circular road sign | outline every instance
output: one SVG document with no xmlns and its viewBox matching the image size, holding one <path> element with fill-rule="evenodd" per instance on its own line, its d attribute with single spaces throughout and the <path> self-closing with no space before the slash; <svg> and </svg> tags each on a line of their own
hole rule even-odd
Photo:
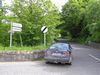
<svg viewBox="0 0 100 75">
<path fill-rule="evenodd" d="M 43 26 L 41 29 L 42 32 L 45 33 L 49 30 L 48 29 L 46 26 Z"/>
</svg>

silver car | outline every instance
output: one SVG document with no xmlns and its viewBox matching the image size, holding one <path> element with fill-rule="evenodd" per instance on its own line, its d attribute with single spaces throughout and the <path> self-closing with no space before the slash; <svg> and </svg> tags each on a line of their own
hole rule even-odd
<svg viewBox="0 0 100 75">
<path fill-rule="evenodd" d="M 45 52 L 45 57 L 44 57 L 46 61 L 46 63 L 52 62 L 53 63 L 65 63 L 63 64 L 68 63 L 70 66 L 72 63 L 72 48 L 70 44 L 64 43 L 56 43 L 52 45 L 51 45 L 49 49 Z"/>
</svg>

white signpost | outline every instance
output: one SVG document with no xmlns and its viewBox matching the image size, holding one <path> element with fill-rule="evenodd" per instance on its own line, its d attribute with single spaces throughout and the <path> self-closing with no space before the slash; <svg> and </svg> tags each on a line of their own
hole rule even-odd
<svg viewBox="0 0 100 75">
<path fill-rule="evenodd" d="M 10 32 L 10 47 L 12 47 L 12 34 L 15 32 L 21 32 L 22 30 L 22 24 L 18 23 L 11 23 L 11 28 L 9 32 Z"/>
<path fill-rule="evenodd" d="M 46 34 L 48 30 L 49 29 L 45 26 L 44 25 L 41 29 L 41 30 L 44 34 L 44 46 L 46 46 Z"/>
</svg>

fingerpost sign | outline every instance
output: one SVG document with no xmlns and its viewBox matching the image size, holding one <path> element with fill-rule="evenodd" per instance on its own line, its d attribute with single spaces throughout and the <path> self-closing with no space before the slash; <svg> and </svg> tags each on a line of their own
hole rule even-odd
<svg viewBox="0 0 100 75">
<path fill-rule="evenodd" d="M 11 27 L 9 33 L 10 31 L 10 47 L 12 47 L 12 34 L 15 32 L 21 32 L 22 30 L 22 24 L 18 23 L 12 23 L 11 21 Z"/>
</svg>

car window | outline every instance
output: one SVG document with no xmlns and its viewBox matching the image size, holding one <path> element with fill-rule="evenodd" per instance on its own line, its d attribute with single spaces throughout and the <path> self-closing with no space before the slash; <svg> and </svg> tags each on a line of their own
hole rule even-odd
<svg viewBox="0 0 100 75">
<path fill-rule="evenodd" d="M 69 44 L 61 43 L 56 43 L 58 44 L 54 44 L 49 48 L 55 50 L 59 50 L 63 51 L 70 50 L 69 48 Z"/>
</svg>

